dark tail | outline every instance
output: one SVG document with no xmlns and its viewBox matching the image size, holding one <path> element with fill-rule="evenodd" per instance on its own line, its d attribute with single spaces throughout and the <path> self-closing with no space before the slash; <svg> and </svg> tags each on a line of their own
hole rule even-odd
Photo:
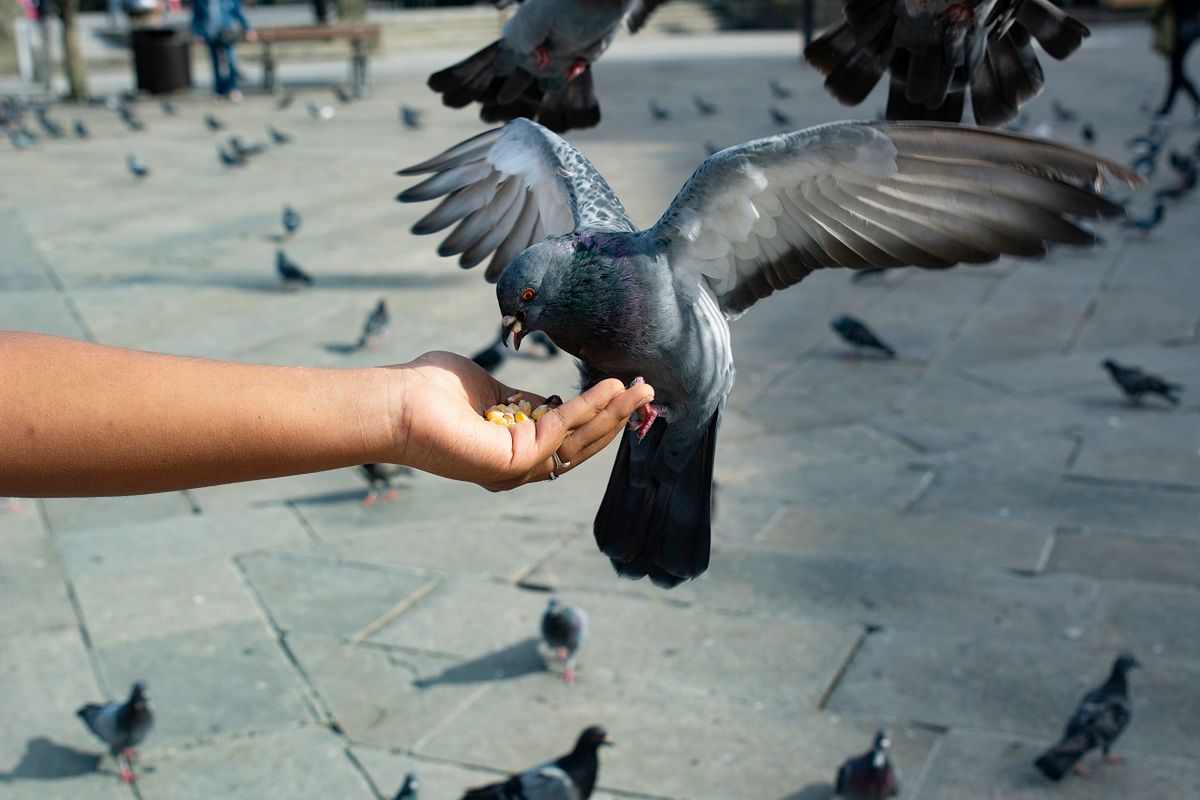
<svg viewBox="0 0 1200 800">
<path fill-rule="evenodd" d="M 1056 781 L 1061 780 L 1079 761 L 1087 752 L 1089 743 L 1079 736 L 1065 739 L 1052 747 L 1036 759 L 1035 765 L 1048 779 Z"/>
<path fill-rule="evenodd" d="M 815 39 L 805 50 L 804 54 L 807 61 L 826 77 L 825 88 L 843 104 L 851 106 L 861 103 L 879 81 L 886 69 L 895 22 L 887 3 L 871 1 L 870 5 L 879 7 L 873 15 L 865 15 L 861 21 L 852 20 L 836 26 Z"/>
<path fill-rule="evenodd" d="M 1014 24 L 1005 36 L 989 42 L 982 62 L 972 75 L 971 88 L 972 105 L 976 122 L 985 126 L 998 126 L 1016 117 L 1021 104 L 1037 95 L 1045 82 L 1044 75 L 1033 48 L 1029 31 L 1019 24 Z"/>
<path fill-rule="evenodd" d="M 675 443 L 664 442 L 670 423 L 657 422 L 639 444 L 633 432 L 624 433 L 605 495 L 595 521 L 594 532 L 599 549 L 611 558 L 615 570 L 623 577 L 638 579 L 647 576 L 657 585 L 669 589 L 706 571 L 709 561 L 712 502 L 712 481 L 716 442 L 722 408 L 714 413 L 702 437 L 687 448 L 671 450 Z"/>
<path fill-rule="evenodd" d="M 547 93 L 543 98 L 537 113 L 537 121 L 551 130 L 560 133 L 573 129 L 595 127 L 601 119 L 599 104 L 594 92 L 593 76 L 590 65 L 583 73 L 569 83 L 560 91 Z"/>
<path fill-rule="evenodd" d="M 1026 0 L 1020 7 L 1017 19 L 1019 24 L 1024 26 L 1050 56 L 1058 60 L 1065 59 L 1081 46 L 1083 39 L 1091 35 L 1089 29 L 1077 20 L 1069 16 L 1045 0 Z"/>
<path fill-rule="evenodd" d="M 961 122 L 965 100 L 964 92 L 959 89 L 951 90 L 951 84 L 954 73 L 945 57 L 932 49 L 918 58 L 903 51 L 897 51 L 891 62 L 891 80 L 885 116 L 891 120 L 919 120 L 953 122 Z"/>
<path fill-rule="evenodd" d="M 453 108 L 461 108 L 473 102 L 488 99 L 495 91 L 494 85 L 497 81 L 495 73 L 496 62 L 500 52 L 500 42 L 498 40 L 460 62 L 431 75 L 427 83 L 430 89 L 443 95 L 443 104 Z"/>
</svg>

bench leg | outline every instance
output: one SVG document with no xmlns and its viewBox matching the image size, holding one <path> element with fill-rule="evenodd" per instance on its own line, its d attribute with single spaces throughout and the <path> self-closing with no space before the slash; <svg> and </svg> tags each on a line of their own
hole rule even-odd
<svg viewBox="0 0 1200 800">
<path fill-rule="evenodd" d="M 351 78 L 352 90 L 355 95 L 361 97 L 366 95 L 368 82 L 367 69 L 368 65 L 364 42 L 360 39 L 353 39 L 352 44 L 351 67 Z"/>
</svg>

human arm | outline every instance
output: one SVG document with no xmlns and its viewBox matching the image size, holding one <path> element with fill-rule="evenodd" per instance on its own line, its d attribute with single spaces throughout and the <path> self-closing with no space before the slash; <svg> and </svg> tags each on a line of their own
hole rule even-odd
<svg viewBox="0 0 1200 800">
<path fill-rule="evenodd" d="M 616 380 L 600 384 L 534 422 L 506 428 L 483 421 L 479 412 L 514 392 L 462 357 L 441 353 L 427 354 L 407 365 L 353 369 L 327 369 L 240 364 L 147 353 L 28 333 L 0 332 L 0 496 L 94 496 L 144 493 L 290 475 L 367 463 L 398 463 L 501 490 L 546 478 L 554 465 L 551 452 L 575 464 L 597 452 L 616 435 L 627 416 L 653 396 L 647 386 L 624 389 Z"/>
</svg>

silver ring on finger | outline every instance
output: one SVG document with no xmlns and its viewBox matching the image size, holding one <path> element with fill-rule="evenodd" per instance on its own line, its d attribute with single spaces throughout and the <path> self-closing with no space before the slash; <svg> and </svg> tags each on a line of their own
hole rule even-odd
<svg viewBox="0 0 1200 800">
<path fill-rule="evenodd" d="M 564 462 L 560 457 L 557 451 L 553 451 L 552 456 L 555 466 L 555 470 L 563 470 L 568 468 L 572 465 L 570 461 Z"/>
</svg>

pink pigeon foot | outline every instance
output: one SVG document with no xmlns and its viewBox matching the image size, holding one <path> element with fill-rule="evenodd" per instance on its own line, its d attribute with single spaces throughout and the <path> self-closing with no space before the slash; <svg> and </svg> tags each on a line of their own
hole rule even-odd
<svg viewBox="0 0 1200 800">
<path fill-rule="evenodd" d="M 398 490 L 394 488 L 390 488 L 383 494 L 383 499 L 388 502 L 392 502 L 396 500 L 398 496 Z"/>
<path fill-rule="evenodd" d="M 573 683 L 576 678 L 576 674 L 573 669 L 568 667 L 562 674 L 562 681 L 565 683 Z"/>
<path fill-rule="evenodd" d="M 1077 763 L 1074 768 L 1074 772 L 1078 775 L 1082 777 L 1087 777 L 1090 773 L 1090 769 L 1082 763 Z"/>
<path fill-rule="evenodd" d="M 576 58 L 565 72 L 565 77 L 567 81 L 571 81 L 579 77 L 589 66 L 587 61 L 581 58 Z"/>
<path fill-rule="evenodd" d="M 550 55 L 544 44 L 540 44 L 533 49 L 533 56 L 538 69 L 543 70 L 547 68 L 550 62 Z"/>
<path fill-rule="evenodd" d="M 372 492 L 368 492 L 364 497 L 360 504 L 367 507 L 376 505 L 377 500 L 376 495 Z"/>
<path fill-rule="evenodd" d="M 1105 755 L 1102 760 L 1104 764 L 1111 765 L 1119 765 L 1125 763 L 1125 758 L 1118 755 Z"/>
<path fill-rule="evenodd" d="M 643 440 L 655 421 L 662 412 L 662 407 L 651 403 L 638 410 L 630 421 L 629 425 L 630 429 L 635 431 L 639 442 Z"/>
</svg>

